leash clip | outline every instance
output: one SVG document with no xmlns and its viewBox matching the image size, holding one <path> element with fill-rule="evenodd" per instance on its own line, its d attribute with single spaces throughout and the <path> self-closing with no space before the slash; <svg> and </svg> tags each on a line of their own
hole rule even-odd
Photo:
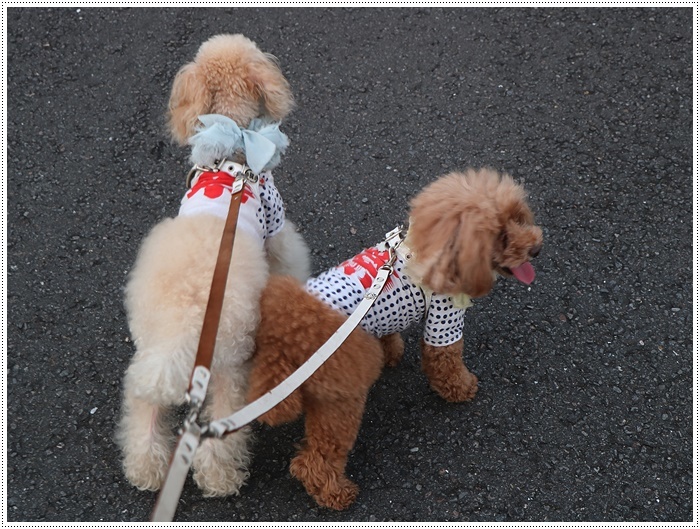
<svg viewBox="0 0 700 529">
<path fill-rule="evenodd" d="M 385 235 L 385 246 L 389 253 L 389 259 L 381 268 L 393 269 L 393 266 L 397 258 L 397 249 L 403 242 L 406 236 L 406 231 L 403 225 L 401 224 Z"/>
</svg>

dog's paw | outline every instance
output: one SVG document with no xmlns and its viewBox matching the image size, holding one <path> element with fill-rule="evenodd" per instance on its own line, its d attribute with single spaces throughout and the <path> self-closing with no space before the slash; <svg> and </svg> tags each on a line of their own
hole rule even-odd
<svg viewBox="0 0 700 529">
<path fill-rule="evenodd" d="M 404 353 L 404 343 L 400 333 L 394 333 L 389 335 L 381 337 L 380 340 L 384 354 L 385 361 L 385 365 L 389 367 L 396 367 L 400 362 Z"/>
<path fill-rule="evenodd" d="M 170 457 L 166 450 L 153 450 L 137 454 L 127 454 L 123 463 L 124 472 L 127 479 L 133 486 L 141 490 L 154 491 L 159 490 L 165 478 L 167 471 Z"/>
<path fill-rule="evenodd" d="M 204 497 L 223 497 L 233 495 L 239 495 L 240 489 L 245 483 L 249 476 L 249 472 L 243 470 L 218 467 L 211 467 L 207 468 L 199 468 L 194 471 L 193 478 L 197 485 L 202 491 Z"/>
<path fill-rule="evenodd" d="M 248 479 L 249 473 L 246 469 L 250 456 L 245 445 L 245 436 L 240 432 L 224 439 L 209 439 L 203 442 L 197 451 L 193 463 L 194 471 L 193 478 L 205 497 L 217 497 L 233 495 L 238 495 L 240 489 Z"/>
<path fill-rule="evenodd" d="M 359 487 L 345 476 L 332 469 L 323 461 L 306 453 L 302 452 L 291 460 L 289 471 L 291 475 L 302 483 L 309 495 L 321 506 L 336 510 L 343 510 L 354 502 L 359 492 Z"/>
<path fill-rule="evenodd" d="M 438 379 L 434 378 L 430 380 L 431 386 L 442 398 L 450 402 L 464 402 L 472 400 L 475 396 L 478 390 L 478 379 L 464 365 L 443 378 Z"/>
<path fill-rule="evenodd" d="M 319 494 L 313 496 L 319 505 L 336 510 L 343 510 L 349 507 L 356 499 L 359 492 L 359 487 L 353 482 L 344 476 L 340 476 L 337 483 L 332 486 L 322 490 Z"/>
</svg>

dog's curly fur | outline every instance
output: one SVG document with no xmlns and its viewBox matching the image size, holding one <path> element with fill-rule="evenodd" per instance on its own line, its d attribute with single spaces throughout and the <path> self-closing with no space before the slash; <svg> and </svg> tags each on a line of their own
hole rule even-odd
<svg viewBox="0 0 700 529">
<path fill-rule="evenodd" d="M 409 246 L 414 255 L 413 272 L 425 286 L 439 293 L 454 294 L 465 293 L 472 297 L 484 296 L 492 287 L 496 272 L 509 276 L 509 270 L 525 262 L 538 253 L 542 243 L 542 231 L 534 223 L 533 216 L 526 202 L 524 189 L 509 177 L 490 170 L 471 170 L 464 173 L 451 173 L 428 186 L 411 202 Z M 369 389 L 379 376 L 383 365 L 396 366 L 403 355 L 404 345 L 398 332 L 376 339 L 360 329 L 356 329 L 328 361 L 292 395 L 259 419 L 271 425 L 292 421 L 304 411 L 306 432 L 302 447 L 290 465 L 290 472 L 302 482 L 308 492 L 320 505 L 335 509 L 344 509 L 354 501 L 359 489 L 344 473 L 348 454 L 356 438 Z M 261 297 L 261 323 L 257 335 L 248 399 L 254 400 L 273 388 L 310 357 L 347 318 L 308 292 L 292 278 L 272 277 Z M 463 340 L 443 348 L 422 343 L 422 367 L 432 387 L 446 400 L 455 402 L 471 400 L 477 391 L 477 379 L 462 362 Z"/>
<path fill-rule="evenodd" d="M 144 240 L 125 290 L 129 326 L 137 350 L 125 374 L 123 412 L 117 435 L 124 457 L 123 465 L 127 479 L 139 489 L 156 490 L 162 485 L 173 445 L 172 408 L 183 403 L 193 365 L 225 219 L 202 214 L 166 219 L 156 226 Z M 169 125 L 173 137 L 184 145 L 194 133 L 197 116 L 209 113 L 222 113 L 245 127 L 252 118 L 260 116 L 282 119 L 292 108 L 293 99 L 287 83 L 276 63 L 243 35 L 219 35 L 204 43 L 193 62 L 184 66 L 175 78 L 170 99 Z M 292 274 L 302 280 L 308 276 L 309 263 L 308 250 L 290 222 L 282 231 L 262 244 L 240 229 L 236 236 L 213 361 L 209 395 L 204 411 L 203 420 L 219 418 L 230 414 L 243 405 L 259 316 L 259 298 L 270 271 Z M 198 450 L 193 463 L 195 480 L 206 496 L 236 494 L 247 477 L 249 429 L 245 429 L 222 440 L 206 439 Z"/>
<path fill-rule="evenodd" d="M 210 39 L 200 47 L 194 61 L 182 67 L 175 77 L 169 103 L 169 122 L 171 134 L 175 140 L 184 146 L 194 133 L 200 115 L 211 113 L 222 114 L 232 119 L 241 127 L 246 127 L 253 118 L 264 116 L 276 121 L 284 119 L 293 108 L 294 102 L 288 83 L 280 71 L 274 56 L 261 52 L 254 43 L 242 35 L 218 35 Z"/>
</svg>

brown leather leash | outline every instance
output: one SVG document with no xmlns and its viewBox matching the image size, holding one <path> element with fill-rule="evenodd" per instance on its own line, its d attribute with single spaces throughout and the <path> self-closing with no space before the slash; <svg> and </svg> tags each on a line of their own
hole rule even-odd
<svg viewBox="0 0 700 529">
<path fill-rule="evenodd" d="M 225 158 L 213 168 L 196 166 L 190 172 L 187 177 L 188 187 L 194 178 L 205 172 L 217 172 L 222 171 L 234 177 L 231 190 L 231 200 L 225 222 L 211 284 L 207 306 L 205 312 L 197 351 L 186 397 L 190 408 L 180 433 L 180 437 L 172 456 L 167 476 L 156 503 L 151 521 L 157 521 L 160 509 L 164 508 L 162 500 L 172 494 L 172 487 L 179 483 L 177 497 L 184 483 L 187 473 L 180 479 L 182 472 L 172 472 L 179 466 L 186 463 L 188 471 L 199 442 L 199 428 L 197 421 L 206 396 L 218 330 L 235 239 L 237 225 L 244 187 L 247 181 L 256 182 L 258 177 L 247 166 L 238 164 Z M 171 473 L 177 474 L 177 479 L 169 479 Z"/>
<path fill-rule="evenodd" d="M 231 192 L 231 200 L 220 243 L 218 255 L 212 278 L 208 302 L 206 308 L 192 375 L 187 393 L 191 390 L 194 377 L 194 369 L 200 366 L 210 369 L 213 357 L 217 334 L 221 316 L 225 292 L 235 239 L 237 222 L 239 214 L 243 189 L 246 177 L 240 178 L 235 174 L 235 178 Z"/>
</svg>

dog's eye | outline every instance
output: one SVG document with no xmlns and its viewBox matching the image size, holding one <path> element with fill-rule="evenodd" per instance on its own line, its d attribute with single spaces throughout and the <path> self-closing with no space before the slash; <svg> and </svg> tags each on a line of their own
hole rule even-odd
<svg viewBox="0 0 700 529">
<path fill-rule="evenodd" d="M 505 249 L 508 245 L 508 235 L 506 231 L 505 230 L 501 232 L 499 236 L 499 241 Z"/>
</svg>

